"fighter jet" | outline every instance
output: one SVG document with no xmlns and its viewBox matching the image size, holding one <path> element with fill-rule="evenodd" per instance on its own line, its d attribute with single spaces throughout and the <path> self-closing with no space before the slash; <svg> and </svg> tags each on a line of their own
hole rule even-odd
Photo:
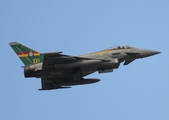
<svg viewBox="0 0 169 120">
<path fill-rule="evenodd" d="M 9 42 L 10 45 L 14 51 L 24 64 L 26 66 L 23 66 L 25 79 L 26 78 L 32 77 L 41 78 L 41 82 L 42 86 L 39 90 L 49 90 L 53 89 L 70 88 L 74 85 L 78 85 L 95 83 L 100 81 L 100 79 L 94 78 L 82 78 L 84 77 L 95 72 L 102 73 L 113 72 L 113 70 L 118 68 L 120 64 L 120 63 L 124 62 L 124 65 L 127 65 L 137 59 L 142 58 L 148 57 L 157 54 L 161 53 L 160 52 L 152 50 L 142 49 L 129 46 L 118 46 L 92 53 L 78 56 L 74 56 L 62 54 L 62 52 L 58 52 L 42 53 L 36 51 L 21 44 L 17 42 Z"/>
</svg>

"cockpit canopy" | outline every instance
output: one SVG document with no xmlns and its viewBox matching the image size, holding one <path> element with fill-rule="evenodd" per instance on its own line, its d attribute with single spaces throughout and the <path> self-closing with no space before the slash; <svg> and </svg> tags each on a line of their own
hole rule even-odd
<svg viewBox="0 0 169 120">
<path fill-rule="evenodd" d="M 128 45 L 117 45 L 119 46 L 114 46 L 107 49 L 111 50 L 124 49 L 137 49 L 134 47 L 132 47 Z"/>
</svg>

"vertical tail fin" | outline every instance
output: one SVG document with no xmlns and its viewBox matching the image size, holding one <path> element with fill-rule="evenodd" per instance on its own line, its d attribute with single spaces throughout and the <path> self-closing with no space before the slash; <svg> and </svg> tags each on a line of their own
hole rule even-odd
<svg viewBox="0 0 169 120">
<path fill-rule="evenodd" d="M 43 60 L 44 56 L 42 55 L 40 55 L 40 53 L 23 45 L 17 42 L 11 42 L 9 43 L 12 48 L 14 51 L 24 64 L 26 66 L 33 64 L 35 64 L 43 62 Z"/>
</svg>

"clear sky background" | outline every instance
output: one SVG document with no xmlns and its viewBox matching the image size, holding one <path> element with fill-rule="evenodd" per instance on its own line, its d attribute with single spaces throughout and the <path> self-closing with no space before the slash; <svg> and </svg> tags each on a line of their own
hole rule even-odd
<svg viewBox="0 0 169 120">
<path fill-rule="evenodd" d="M 55 120 L 117 120 L 169 120 L 169 74 L 168 70 L 169 50 L 169 0 L 83 0 L 35 0 L 37 1 L 29 0 L 0 0 L 0 6 L 0 66 L 0 120 Z M 70 89 L 65 89 L 46 91 L 37 91 L 41 86 L 40 79 L 32 78 L 28 79 L 24 78 L 22 64 L 8 44 L 10 41 L 17 41 L 38 51 L 43 52 L 61 51 L 65 54 L 74 55 L 79 55 L 104 49 L 115 45 L 126 44 L 136 47 L 160 51 L 163 53 L 147 58 L 137 60 L 127 66 L 121 64 L 120 68 L 111 73 L 100 74 L 95 73 L 85 78 L 99 78 L 102 80 L 98 83 L 88 85 L 76 86 Z"/>
</svg>

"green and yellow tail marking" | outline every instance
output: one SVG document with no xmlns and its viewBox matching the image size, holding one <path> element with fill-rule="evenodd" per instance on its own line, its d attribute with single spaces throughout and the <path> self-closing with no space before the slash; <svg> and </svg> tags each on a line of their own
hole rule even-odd
<svg viewBox="0 0 169 120">
<path fill-rule="evenodd" d="M 44 55 L 40 55 L 40 53 L 25 46 L 19 43 L 15 42 L 8 43 L 10 44 L 10 45 L 17 55 L 21 60 L 24 64 L 26 66 L 33 64 L 35 64 L 43 62 Z"/>
</svg>

